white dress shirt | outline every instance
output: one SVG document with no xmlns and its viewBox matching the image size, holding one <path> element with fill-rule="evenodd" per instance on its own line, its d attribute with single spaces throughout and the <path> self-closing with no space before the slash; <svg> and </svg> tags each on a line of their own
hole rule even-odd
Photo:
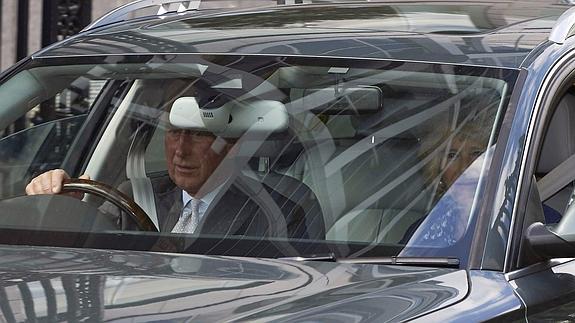
<svg viewBox="0 0 575 323">
<path fill-rule="evenodd" d="M 200 223 L 210 205 L 213 201 L 224 185 L 222 184 L 199 199 L 198 198 L 194 198 L 186 192 L 187 191 L 182 190 L 182 201 L 184 208 L 180 213 L 178 221 L 172 230 L 172 232 L 190 233 L 194 233 L 197 228 L 197 224 Z M 190 202 L 193 208 L 192 199 L 199 201 L 199 205 L 197 205 L 197 220 L 191 220 L 190 217 L 194 215 L 185 211 L 187 210 L 192 211 L 186 208 Z"/>
</svg>

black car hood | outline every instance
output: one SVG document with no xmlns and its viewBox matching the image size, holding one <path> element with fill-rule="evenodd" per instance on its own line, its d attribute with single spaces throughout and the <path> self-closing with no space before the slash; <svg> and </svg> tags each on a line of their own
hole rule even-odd
<svg viewBox="0 0 575 323">
<path fill-rule="evenodd" d="M 6 321 L 45 320 L 51 321 L 104 320 L 156 321 L 189 320 L 204 322 L 211 321 L 316 321 L 372 321 L 405 320 L 417 317 L 460 301 L 468 291 L 467 276 L 465 270 L 379 265 L 343 264 L 324 262 L 299 262 L 287 260 L 163 254 L 146 252 L 132 252 L 38 247 L 4 246 L 0 248 L 0 308 Z"/>
</svg>

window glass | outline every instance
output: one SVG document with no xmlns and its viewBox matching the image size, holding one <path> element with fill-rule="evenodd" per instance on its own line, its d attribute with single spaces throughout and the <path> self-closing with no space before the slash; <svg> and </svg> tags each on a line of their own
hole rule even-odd
<svg viewBox="0 0 575 323">
<path fill-rule="evenodd" d="M 103 81 L 99 82 L 89 80 L 79 75 L 67 79 L 65 83 L 55 85 L 50 95 L 46 95 L 44 82 L 51 82 L 47 79 L 38 81 L 30 71 L 24 71 L 6 82 L 0 91 L 3 101 L 0 126 L 0 155 L 2 156 L 0 166 L 0 196 L 7 197 L 21 194 L 26 184 L 30 181 L 32 177 L 48 170 L 62 167 L 94 101 L 103 85 Z"/>
<path fill-rule="evenodd" d="M 569 138 L 573 138 L 573 125 L 575 121 L 575 117 L 573 110 L 575 99 L 575 89 L 572 85 L 562 96 L 554 110 L 545 134 L 535 173 L 538 183 L 538 188 L 543 207 L 545 223 L 550 224 L 556 224 L 566 215 L 571 213 L 569 209 L 573 210 L 573 199 L 572 195 L 574 188 L 572 178 L 566 171 L 571 168 L 567 161 L 575 152 L 575 143 Z"/>
<path fill-rule="evenodd" d="M 0 223 L 3 227 L 38 232 L 92 232 L 109 238 L 89 241 L 100 247 L 276 257 L 333 253 L 339 257 L 407 255 L 453 255 L 452 248 L 460 248 L 472 226 L 500 125 L 517 72 L 513 70 L 386 61 L 302 58 L 181 55 L 171 56 L 85 57 L 39 61 L 0 87 L 0 101 L 7 94 L 12 83 L 30 83 L 49 100 L 66 104 L 70 112 L 88 113 L 92 95 L 78 103 L 61 92 L 81 78 L 90 90 L 120 84 L 123 95 L 113 97 L 113 115 L 99 122 L 99 137 L 85 142 L 90 148 L 84 172 L 97 182 L 119 190 L 143 209 L 144 221 L 114 201 L 110 192 L 98 198 L 88 195 L 81 200 L 70 195 L 45 197 L 21 197 L 0 202 L 15 208 L 26 201 L 48 206 L 34 212 L 24 208 L 21 213 L 43 213 L 31 229 L 25 221 Z M 45 149 L 35 147 L 43 144 L 30 139 L 28 145 L 38 156 L 22 159 L 29 174 L 60 167 L 61 162 L 45 161 L 54 144 L 48 142 Z M 22 90 L 20 96 L 0 111 L 0 116 L 28 113 L 29 109 L 19 107 L 39 95 Z M 80 117 L 67 117 L 56 128 L 84 122 Z M 49 138 L 50 127 L 37 129 L 39 141 Z M 69 144 L 64 151 L 68 154 L 79 148 Z M 83 135 L 79 125 L 69 136 Z M 144 232 L 146 228 L 158 229 L 160 233 Z M 44 167 L 30 167 L 40 161 Z"/>
</svg>

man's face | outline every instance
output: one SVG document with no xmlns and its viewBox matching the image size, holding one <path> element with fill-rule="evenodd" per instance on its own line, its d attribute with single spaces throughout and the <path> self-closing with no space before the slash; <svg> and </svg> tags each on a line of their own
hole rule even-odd
<svg viewBox="0 0 575 323">
<path fill-rule="evenodd" d="M 165 136 L 165 150 L 167 161 L 169 176 L 176 185 L 194 197 L 203 185 L 213 173 L 225 156 L 229 149 L 230 145 L 226 144 L 220 147 L 220 151 L 216 151 L 213 147 L 216 140 L 216 137 L 209 133 L 180 129 L 170 129 Z"/>
</svg>

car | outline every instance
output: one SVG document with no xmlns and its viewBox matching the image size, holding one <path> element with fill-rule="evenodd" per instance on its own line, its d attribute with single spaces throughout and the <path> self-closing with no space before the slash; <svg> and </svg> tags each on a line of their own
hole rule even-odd
<svg viewBox="0 0 575 323">
<path fill-rule="evenodd" d="M 369 322 L 398 321 L 571 321 L 575 312 L 575 31 L 575 9 L 565 2 L 343 1 L 251 1 L 252 7 L 239 8 L 215 1 L 141 0 L 116 9 L 77 34 L 33 54 L 0 75 L 0 310 L 2 321 L 138 321 Z"/>
</svg>

